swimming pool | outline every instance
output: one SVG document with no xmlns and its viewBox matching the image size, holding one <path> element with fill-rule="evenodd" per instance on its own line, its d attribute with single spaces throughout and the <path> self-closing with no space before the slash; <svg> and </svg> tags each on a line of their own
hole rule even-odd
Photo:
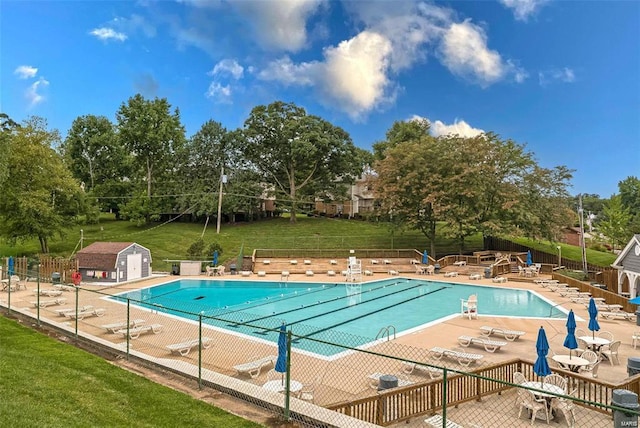
<svg viewBox="0 0 640 428">
<path fill-rule="evenodd" d="M 120 300 L 128 299 L 141 306 L 194 320 L 202 313 L 204 323 L 224 330 L 272 341 L 276 341 L 277 333 L 264 329 L 274 329 L 284 323 L 297 335 L 302 335 L 318 340 L 356 347 L 372 342 L 381 329 L 392 326 L 398 334 L 403 334 L 437 321 L 460 313 L 460 301 L 475 293 L 478 297 L 478 311 L 480 315 L 503 316 L 514 316 L 526 318 L 564 318 L 566 313 L 529 290 L 437 282 L 401 277 L 359 284 L 206 280 L 182 279 L 152 287 L 120 294 L 112 298 Z M 301 340 L 294 343 L 294 347 L 324 355 L 331 355 L 344 350 L 313 341 Z"/>
</svg>

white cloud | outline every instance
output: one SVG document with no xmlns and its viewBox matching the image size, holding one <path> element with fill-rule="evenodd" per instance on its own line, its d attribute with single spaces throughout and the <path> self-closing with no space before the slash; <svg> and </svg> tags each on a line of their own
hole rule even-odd
<svg viewBox="0 0 640 428">
<path fill-rule="evenodd" d="M 453 23 L 444 36 L 440 48 L 441 55 L 443 64 L 454 74 L 475 81 L 482 86 L 488 86 L 505 77 L 508 67 L 502 59 L 499 53 L 487 47 L 487 37 L 483 29 L 467 20 L 461 23 Z"/>
<path fill-rule="evenodd" d="M 345 112 L 353 119 L 358 119 L 377 106 L 394 98 L 394 94 L 390 92 L 391 82 L 387 76 L 392 48 L 390 41 L 381 35 L 373 32 L 365 31 L 351 39 L 341 42 L 338 46 L 325 48 L 323 62 L 310 62 L 295 64 L 287 57 L 273 62 L 257 75 L 261 79 L 278 81 L 286 85 L 313 85 L 318 91 L 323 102 Z"/>
<path fill-rule="evenodd" d="M 564 68 L 538 72 L 539 84 L 542 86 L 555 82 L 569 83 L 573 83 L 575 80 L 575 73 L 571 68 L 565 67 Z"/>
<path fill-rule="evenodd" d="M 45 100 L 45 96 L 40 93 L 50 84 L 47 80 L 42 77 L 41 76 L 38 80 L 29 86 L 25 93 L 25 96 L 29 102 L 29 107 L 33 107 L 39 104 Z"/>
<path fill-rule="evenodd" d="M 243 77 L 244 70 L 242 66 L 238 64 L 237 60 L 231 59 L 224 59 L 217 63 L 212 70 L 208 74 L 212 76 L 222 75 L 223 76 L 227 75 L 232 77 L 237 80 Z"/>
<path fill-rule="evenodd" d="M 517 20 L 526 21 L 529 17 L 537 12 L 548 0 L 499 0 L 504 6 L 508 8 L 513 10 L 514 15 Z"/>
<path fill-rule="evenodd" d="M 127 39 L 127 35 L 121 32 L 118 32 L 111 28 L 105 27 L 97 28 L 90 31 L 90 34 L 96 37 L 101 40 L 106 41 L 113 39 L 119 41 L 123 41 Z"/>
<path fill-rule="evenodd" d="M 316 13 L 326 0 L 279 0 L 277 1 L 239 1 L 232 4 L 253 27 L 256 33 L 255 41 L 266 48 L 294 52 L 301 50 L 307 43 L 307 20 Z"/>
<path fill-rule="evenodd" d="M 39 69 L 28 65 L 21 65 L 14 70 L 14 74 L 15 74 L 21 79 L 26 79 L 35 77 Z"/>
<path fill-rule="evenodd" d="M 231 104 L 232 90 L 229 85 L 223 85 L 218 82 L 212 82 L 209 86 L 207 92 L 205 93 L 206 97 L 214 100 L 215 102 L 227 104 Z"/>
<path fill-rule="evenodd" d="M 458 135 L 462 137 L 473 137 L 484 133 L 485 131 L 471 126 L 463 120 L 455 119 L 452 124 L 446 124 L 439 120 L 431 122 L 431 134 L 435 136 Z M 424 119 L 419 116 L 415 116 L 410 120 Z"/>
</svg>

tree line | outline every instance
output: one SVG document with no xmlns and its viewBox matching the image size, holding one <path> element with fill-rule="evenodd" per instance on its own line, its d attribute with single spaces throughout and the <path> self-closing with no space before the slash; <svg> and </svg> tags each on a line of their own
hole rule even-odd
<svg viewBox="0 0 640 428">
<path fill-rule="evenodd" d="M 177 108 L 173 108 L 165 98 L 146 99 L 138 94 L 123 102 L 115 114 L 115 123 L 103 116 L 87 115 L 75 118 L 64 141 L 57 130 L 49 130 L 45 119 L 33 116 L 18 124 L 5 114 L 0 114 L 0 235 L 11 242 L 38 238 L 43 253 L 48 252 L 48 241 L 78 221 L 97 222 L 101 212 L 114 212 L 117 218 L 141 224 L 159 221 L 165 213 L 172 216 L 187 215 L 198 221 L 217 217 L 219 189 L 223 189 L 221 212 L 230 220 L 240 213 L 249 218 L 260 218 L 265 198 L 275 199 L 278 210 L 290 210 L 293 223 L 302 203 L 348 200 L 347 187 L 364 176 L 376 199 L 375 216 L 388 222 L 393 231 L 408 228 L 420 230 L 434 247 L 437 223 L 446 225 L 438 232 L 457 239 L 462 252 L 465 238 L 476 233 L 525 236 L 558 241 L 560 230 L 576 219 L 568 189 L 573 174 L 567 167 L 541 168 L 524 146 L 490 133 L 469 138 L 452 135 L 433 138 L 427 121 L 394 122 L 384 140 L 374 143 L 372 152 L 356 147 L 346 131 L 294 104 L 279 102 L 254 107 L 241 128 L 230 131 L 214 120 L 206 121 L 197 132 L 188 138 Z M 630 177 L 620 183 L 620 193 L 607 200 L 587 197 L 586 204 L 598 205 L 601 225 L 613 237 L 623 222 L 627 232 L 637 228 L 640 197 L 638 178 Z"/>
</svg>

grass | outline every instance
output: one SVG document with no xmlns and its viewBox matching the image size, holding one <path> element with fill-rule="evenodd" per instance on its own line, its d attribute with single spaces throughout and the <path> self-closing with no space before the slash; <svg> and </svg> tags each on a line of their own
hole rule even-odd
<svg viewBox="0 0 640 428">
<path fill-rule="evenodd" d="M 426 238 L 421 233 L 414 231 L 392 232 L 386 224 L 354 220 L 299 216 L 296 224 L 291 224 L 288 218 L 277 218 L 248 223 L 239 223 L 234 225 L 222 224 L 220 234 L 216 234 L 215 222 L 210 222 L 206 230 L 203 224 L 176 222 L 138 227 L 128 221 L 116 221 L 112 215 L 103 215 L 99 224 L 77 226 L 67 231 L 64 238 L 53 239 L 50 243 L 50 254 L 57 256 L 67 256 L 80 249 L 81 228 L 85 246 L 96 241 L 113 241 L 136 242 L 150 249 L 153 259 L 153 269 L 157 271 L 168 271 L 172 263 L 165 260 L 186 259 L 189 246 L 203 236 L 206 246 L 217 241 L 222 247 L 223 251 L 219 262 L 235 259 L 242 247 L 245 256 L 251 254 L 254 249 L 266 248 L 287 249 L 385 249 L 428 248 Z M 30 240 L 13 247 L 0 241 L 0 255 L 7 256 L 37 255 L 39 251 L 38 240 Z M 454 241 L 442 239 L 437 243 L 436 252 L 441 255 L 459 252 Z M 478 234 L 467 241 L 467 250 L 482 250 L 482 237 Z M 203 260 L 208 260 L 212 255 L 203 255 Z"/>
<path fill-rule="evenodd" d="M 0 413 L 7 426 L 34 427 L 85 427 L 90 426 L 129 427 L 221 426 L 228 427 L 256 427 L 260 426 L 181 393 L 119 368 L 96 356 L 48 337 L 38 332 L 27 328 L 12 320 L 0 316 L 0 335 L 2 342 L 0 349 Z"/>
</svg>

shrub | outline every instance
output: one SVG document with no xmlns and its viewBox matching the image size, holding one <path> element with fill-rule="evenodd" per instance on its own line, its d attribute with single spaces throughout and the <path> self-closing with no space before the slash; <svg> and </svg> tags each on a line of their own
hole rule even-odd
<svg viewBox="0 0 640 428">
<path fill-rule="evenodd" d="M 196 241 L 190 245 L 190 246 L 187 250 L 187 257 L 191 259 L 199 259 L 203 257 L 204 250 L 205 244 L 202 238 L 201 238 Z"/>
</svg>

